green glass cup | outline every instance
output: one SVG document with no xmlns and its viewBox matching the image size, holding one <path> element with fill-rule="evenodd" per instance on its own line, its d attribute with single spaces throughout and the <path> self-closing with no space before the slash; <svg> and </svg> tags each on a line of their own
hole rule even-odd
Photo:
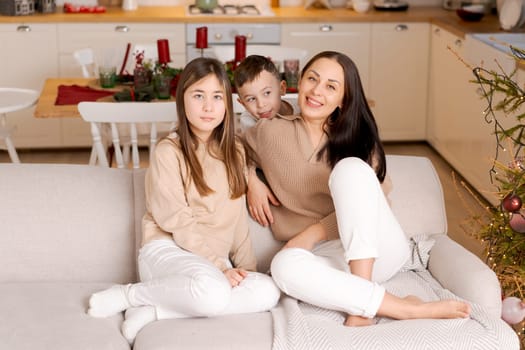
<svg viewBox="0 0 525 350">
<path fill-rule="evenodd" d="M 171 82 L 173 78 L 173 77 L 169 75 L 160 74 L 155 76 L 153 80 L 154 82 L 154 86 L 157 98 L 160 99 L 169 99 L 171 96 Z"/>
<path fill-rule="evenodd" d="M 114 67 L 99 67 L 99 76 L 100 86 L 103 88 L 111 88 L 115 87 L 116 83 L 116 67 L 112 66 Z"/>
</svg>

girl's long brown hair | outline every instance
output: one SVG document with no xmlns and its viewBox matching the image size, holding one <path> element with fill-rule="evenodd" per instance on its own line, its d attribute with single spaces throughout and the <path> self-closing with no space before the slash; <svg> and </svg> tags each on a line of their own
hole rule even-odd
<svg viewBox="0 0 525 350">
<path fill-rule="evenodd" d="M 195 149 L 198 145 L 198 139 L 191 129 L 187 119 L 184 103 L 184 94 L 188 88 L 200 80 L 212 74 L 222 83 L 226 107 L 224 121 L 214 129 L 207 144 L 208 151 L 211 155 L 224 162 L 230 189 L 230 195 L 232 199 L 237 198 L 244 194 L 247 188 L 245 173 L 245 161 L 240 144 L 236 139 L 235 130 L 231 88 L 229 79 L 222 63 L 214 58 L 197 58 L 187 64 L 181 74 L 176 91 L 177 112 L 179 117 L 178 125 L 175 131 L 179 137 L 181 150 L 185 159 L 188 171 L 200 195 L 205 196 L 215 192 L 205 181 L 202 167 L 195 153 Z"/>
</svg>

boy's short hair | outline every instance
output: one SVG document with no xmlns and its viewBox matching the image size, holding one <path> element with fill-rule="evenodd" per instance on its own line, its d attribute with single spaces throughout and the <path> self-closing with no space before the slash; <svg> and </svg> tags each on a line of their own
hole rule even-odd
<svg viewBox="0 0 525 350">
<path fill-rule="evenodd" d="M 266 71 L 270 73 L 280 82 L 282 79 L 280 74 L 277 68 L 273 62 L 269 58 L 259 55 L 250 55 L 245 58 L 236 68 L 234 71 L 234 76 L 233 81 L 236 88 L 242 87 L 245 83 L 250 82 L 257 78 L 261 73 L 261 72 Z"/>
</svg>

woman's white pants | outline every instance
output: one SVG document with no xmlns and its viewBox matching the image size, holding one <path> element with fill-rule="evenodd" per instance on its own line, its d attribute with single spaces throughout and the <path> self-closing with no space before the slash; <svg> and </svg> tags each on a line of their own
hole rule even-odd
<svg viewBox="0 0 525 350">
<path fill-rule="evenodd" d="M 296 298 L 318 306 L 369 318 L 374 317 L 383 299 L 385 290 L 379 283 L 388 280 L 402 267 L 409 255 L 408 243 L 404 233 L 392 212 L 373 169 L 359 158 L 344 158 L 336 164 L 330 176 L 329 185 L 335 208 L 340 239 L 321 242 L 311 251 L 298 248 L 283 249 L 273 258 L 271 267 L 272 277 L 283 292 Z M 372 281 L 350 274 L 348 261 L 375 258 L 372 274 Z"/>
<path fill-rule="evenodd" d="M 252 272 L 237 286 L 232 288 L 224 274 L 214 265 L 206 259 L 184 250 L 177 246 L 172 240 L 155 240 L 146 244 L 140 249 L 138 261 L 141 282 L 131 285 L 128 291 L 128 300 L 132 306 L 143 306 L 150 305 L 155 307 L 158 319 L 196 317 L 205 317 L 228 314 L 259 312 L 268 310 L 277 304 L 281 292 L 270 277 L 264 274 Z"/>
</svg>

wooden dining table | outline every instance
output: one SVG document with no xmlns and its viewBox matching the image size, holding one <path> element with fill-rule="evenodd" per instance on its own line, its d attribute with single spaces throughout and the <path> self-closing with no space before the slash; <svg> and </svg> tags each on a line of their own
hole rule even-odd
<svg viewBox="0 0 525 350">
<path fill-rule="evenodd" d="M 39 118 L 64 118 L 75 117 L 80 118 L 80 114 L 78 111 L 76 104 L 70 105 L 56 105 L 55 103 L 58 93 L 58 87 L 61 85 L 72 85 L 87 86 L 95 79 L 91 78 L 50 78 L 46 79 L 34 112 L 34 117 Z"/>
<path fill-rule="evenodd" d="M 109 88 L 105 89 L 100 87 L 96 78 L 49 78 L 46 79 L 34 112 L 34 117 L 39 118 L 79 118 L 81 117 L 76 104 L 71 104 L 57 105 L 56 102 L 58 95 L 59 86 L 71 86 L 76 85 L 82 87 L 87 87 L 96 90 L 114 93 L 121 91 L 130 86 L 118 85 L 113 88 Z M 114 102 L 114 100 L 111 96 L 97 99 L 97 101 Z M 152 102 L 164 102 L 169 100 L 161 100 L 153 99 Z M 174 100 L 173 96 L 170 100 Z"/>
</svg>

